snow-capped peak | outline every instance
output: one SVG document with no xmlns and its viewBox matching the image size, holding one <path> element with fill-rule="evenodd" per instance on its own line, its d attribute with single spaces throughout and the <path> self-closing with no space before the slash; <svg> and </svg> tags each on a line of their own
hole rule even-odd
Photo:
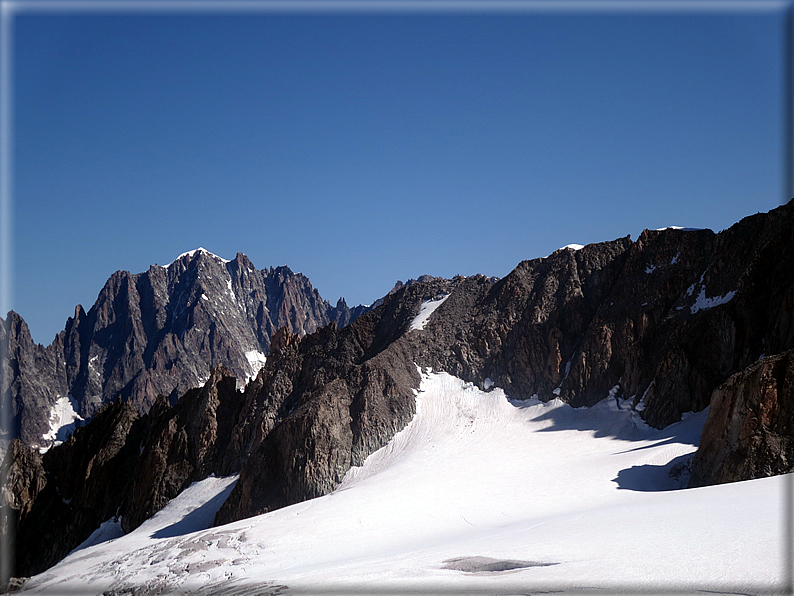
<svg viewBox="0 0 794 596">
<path fill-rule="evenodd" d="M 585 247 L 582 245 L 573 243 L 564 246 L 559 249 L 559 250 L 570 249 L 577 251 Z"/>
<path fill-rule="evenodd" d="M 218 256 L 202 247 L 197 247 L 199 248 L 185 252 L 181 254 L 175 259 L 167 265 L 165 265 L 166 268 L 171 266 L 175 262 L 179 260 L 183 257 L 187 256 L 192 259 L 197 253 L 203 253 L 208 255 L 225 263 L 229 263 L 231 261 Z"/>
<path fill-rule="evenodd" d="M 669 229 L 684 231 L 699 231 L 705 229 L 703 228 L 696 228 L 676 226 L 666 226 L 668 227 L 657 228 L 656 231 L 663 231 Z"/>
</svg>

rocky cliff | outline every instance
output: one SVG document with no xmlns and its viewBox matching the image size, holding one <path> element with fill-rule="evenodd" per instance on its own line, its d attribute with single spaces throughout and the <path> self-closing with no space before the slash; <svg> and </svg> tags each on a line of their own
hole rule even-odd
<svg viewBox="0 0 794 596">
<path fill-rule="evenodd" d="M 763 352 L 778 353 L 793 347 L 794 269 L 794 202 L 766 214 L 753 215 L 721 233 L 673 229 L 644 231 L 636 243 L 626 238 L 576 249 L 564 248 L 545 258 L 524 262 L 498 283 L 483 276 L 430 281 L 395 288 L 378 307 L 340 331 L 331 327 L 302 339 L 284 335 L 261 374 L 262 388 L 257 394 L 250 419 L 264 421 L 247 435 L 251 438 L 238 483 L 215 520 L 220 524 L 330 492 L 347 470 L 386 442 L 413 414 L 412 390 L 419 386 L 411 364 L 447 371 L 482 387 L 493 382 L 515 398 L 563 399 L 575 406 L 589 406 L 610 395 L 631 396 L 647 422 L 659 428 L 680 420 L 682 413 L 707 407 L 714 390 L 730 376 L 755 362 Z M 439 305 L 422 328 L 413 328 L 414 319 L 431 300 Z"/>
<path fill-rule="evenodd" d="M 223 363 L 242 382 L 256 375 L 269 351 L 270 338 L 282 326 L 297 334 L 311 333 L 332 321 L 344 326 L 366 309 L 362 306 L 351 310 L 341 298 L 335 307 L 324 301 L 305 276 L 293 273 L 287 266 L 258 270 L 242 252 L 229 262 L 201 249 L 184 254 L 165 267 L 154 265 L 145 273 L 133 274 L 121 270 L 112 275 L 87 313 L 79 304 L 63 330 L 47 348 L 34 344 L 22 318 L 12 311 L 0 326 L 0 341 L 8 342 L 8 358 L 3 361 L 3 403 L 11 408 L 12 430 L 26 445 L 47 447 L 51 442 L 42 438 L 50 429 L 50 414 L 58 398 L 72 396 L 83 419 L 91 417 L 107 403 L 120 397 L 143 414 L 161 393 L 173 401 L 184 392 L 205 382 L 212 368 Z"/>
<path fill-rule="evenodd" d="M 771 212 L 746 218 L 726 231 L 646 230 L 635 243 L 626 237 L 577 249 L 562 248 L 548 257 L 523 262 L 502 281 L 480 275 L 449 280 L 430 278 L 397 286 L 373 308 L 342 328 L 332 321 L 305 336 L 307 321 L 282 309 L 287 324 L 270 337 L 269 358 L 256 377 L 240 392 L 231 369 L 215 369 L 202 389 L 188 390 L 174 406 L 164 397 L 129 425 L 122 467 L 131 472 L 112 505 L 126 531 L 138 525 L 191 482 L 211 474 L 239 474 L 239 480 L 215 518 L 221 524 L 331 492 L 351 466 L 359 465 L 405 426 L 415 413 L 415 393 L 420 381 L 417 366 L 447 371 L 482 387 L 497 384 L 513 398 L 560 398 L 576 406 L 589 406 L 611 394 L 631 397 L 647 422 L 659 428 L 679 420 L 683 412 L 712 407 L 694 467 L 695 482 L 716 482 L 789 471 L 791 458 L 791 351 L 794 347 L 794 250 L 794 202 Z M 68 441 L 40 458 L 16 445 L 5 462 L 9 471 L 6 501 L 17 513 L 8 519 L 30 528 L 47 526 L 46 518 L 63 514 L 64 497 L 72 507 L 92 507 L 89 495 L 74 498 L 61 470 L 81 479 L 86 475 L 82 465 L 93 451 L 88 437 L 102 436 L 99 413 Z M 195 307 L 204 301 L 200 292 L 184 302 L 199 330 L 210 324 L 209 313 Z M 129 402 L 106 406 L 136 412 Z M 182 327 L 174 323 L 169 332 L 179 339 Z"/>
<path fill-rule="evenodd" d="M 708 417 L 702 433 L 700 445 L 692 463 L 690 486 L 702 486 L 770 476 L 790 472 L 794 467 L 794 349 L 763 359 L 729 378 L 713 392 Z"/>
<path fill-rule="evenodd" d="M 763 354 L 775 354 L 794 346 L 794 278 L 790 273 L 794 268 L 794 203 L 768 213 L 749 217 L 720 233 L 671 229 L 643 232 L 635 243 L 628 238 L 586 246 L 580 250 L 562 249 L 546 258 L 524 262 L 497 284 L 468 280 L 451 294 L 418 338 L 417 364 L 445 370 L 481 385 L 487 377 L 516 399 L 537 395 L 544 400 L 557 396 L 575 406 L 592 405 L 613 390 L 624 396 L 633 396 L 646 421 L 659 428 L 679 420 L 682 413 L 707 407 L 713 390 L 728 377 L 755 362 Z"/>
<path fill-rule="evenodd" d="M 193 482 L 215 474 L 231 474 L 239 471 L 239 463 L 224 468 L 225 454 L 230 442 L 232 428 L 238 421 L 244 396 L 236 387 L 236 380 L 225 367 L 218 366 L 202 388 L 191 389 L 172 407 L 162 395 L 146 415 L 141 416 L 127 403 L 120 400 L 107 404 L 85 425 L 77 429 L 67 441 L 42 454 L 16 440 L 11 445 L 3 465 L 3 517 L 0 532 L 7 533 L 14 527 L 16 531 L 16 574 L 24 577 L 41 572 L 58 561 L 90 536 L 103 522 L 116 520 L 126 532 L 133 529 L 157 512 Z"/>
<path fill-rule="evenodd" d="M 65 556 L 92 533 L 103 522 L 116 516 L 127 494 L 139 443 L 143 438 L 145 430 L 134 409 L 118 400 L 100 410 L 88 426 L 76 430 L 66 443 L 42 455 L 35 449 L 26 446 L 17 439 L 11 445 L 3 464 L 4 510 L 10 519 L 3 531 L 9 531 L 9 525 L 15 526 L 15 567 L 18 575 L 31 575 L 44 570 Z M 35 473 L 23 472 L 31 468 Z"/>
</svg>

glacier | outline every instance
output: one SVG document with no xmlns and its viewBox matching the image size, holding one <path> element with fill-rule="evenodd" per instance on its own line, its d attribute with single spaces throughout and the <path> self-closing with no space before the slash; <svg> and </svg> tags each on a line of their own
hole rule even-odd
<svg viewBox="0 0 794 596">
<path fill-rule="evenodd" d="M 153 518 L 129 534 L 77 550 L 54 567 L 28 581 L 22 594 L 80 593 L 194 593 L 233 594 L 468 593 L 511 594 L 553 590 L 563 593 L 776 592 L 785 578 L 782 515 L 787 475 L 696 489 L 684 489 L 687 463 L 696 449 L 706 412 L 693 413 L 661 431 L 647 426 L 631 406 L 631 398 L 607 397 L 591 408 L 573 408 L 561 401 L 512 400 L 498 387 L 486 392 L 453 376 L 425 369 L 416 396 L 416 415 L 388 444 L 347 473 L 338 489 L 328 495 L 223 526 L 210 527 L 213 515 L 236 479 L 209 478 L 190 487 Z"/>
</svg>

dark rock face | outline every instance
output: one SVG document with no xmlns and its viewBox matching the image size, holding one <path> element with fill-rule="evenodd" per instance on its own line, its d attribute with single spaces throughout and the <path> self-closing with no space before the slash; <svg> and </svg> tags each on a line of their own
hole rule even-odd
<svg viewBox="0 0 794 596">
<path fill-rule="evenodd" d="M 2 501 L 3 505 L 2 516 L 0 520 L 0 533 L 8 533 L 10 524 L 24 524 L 39 494 L 46 485 L 46 475 L 43 467 L 41 454 L 36 450 L 27 447 L 18 440 L 14 440 L 7 451 L 2 470 Z"/>
<path fill-rule="evenodd" d="M 6 355 L 3 359 L 0 383 L 4 398 L 0 402 L 0 410 L 11 409 L 3 414 L 14 423 L 11 429 L 4 429 L 9 439 L 20 435 L 21 428 L 20 421 L 25 420 L 25 434 L 22 441 L 26 444 L 32 443 L 24 438 L 41 438 L 49 429 L 49 418 L 51 408 L 59 396 L 68 394 L 66 381 L 65 364 L 56 354 L 63 348 L 62 339 L 59 335 L 48 349 L 34 343 L 24 320 L 16 313 L 10 312 L 5 320 L 0 320 L 0 341 L 7 350 Z"/>
<path fill-rule="evenodd" d="M 277 328 L 284 327 L 297 334 L 310 333 L 332 321 L 347 325 L 366 308 L 350 309 L 342 300 L 332 308 L 302 274 L 295 274 L 286 267 L 258 271 L 242 252 L 229 262 L 200 249 L 183 255 L 166 267 L 154 266 L 139 275 L 120 270 L 110 277 L 93 307 L 86 313 L 79 305 L 61 333 L 47 349 L 33 343 L 24 321 L 13 311 L 0 327 L 0 340 L 8 340 L 8 360 L 3 362 L 3 402 L 12 408 L 13 431 L 26 445 L 43 445 L 42 435 L 49 430 L 48 416 L 57 397 L 71 395 L 78 401 L 80 415 L 87 418 L 95 414 L 102 406 L 120 396 L 140 413 L 145 413 L 161 393 L 173 400 L 192 387 L 197 387 L 208 378 L 211 368 L 223 363 L 241 381 L 255 375 L 269 349 L 270 339 Z"/>
<path fill-rule="evenodd" d="M 41 456 L 35 451 L 15 441 L 6 458 L 10 476 L 21 461 L 20 455 L 34 460 L 35 482 L 10 482 L 4 486 L 4 505 L 16 526 L 16 576 L 28 576 L 42 571 L 61 559 L 86 538 L 104 521 L 117 515 L 130 478 L 137 446 L 143 432 L 134 409 L 118 400 L 104 407 L 86 427 L 78 428 L 67 442 Z M 32 501 L 26 502 L 24 494 L 33 495 L 33 484 L 37 489 Z"/>
<path fill-rule="evenodd" d="M 127 501 L 121 509 L 122 529 L 129 532 L 151 517 L 193 482 L 221 472 L 224 454 L 229 444 L 233 424 L 237 421 L 242 405 L 242 394 L 236 390 L 236 380 L 224 366 L 214 369 L 209 380 L 202 388 L 192 389 L 182 396 L 173 408 L 162 395 L 147 415 L 148 431 L 139 452 Z M 232 466 L 223 472 L 230 474 L 238 471 L 240 466 Z"/>
<path fill-rule="evenodd" d="M 336 488 L 350 467 L 362 464 L 366 457 L 384 445 L 411 420 L 415 411 L 414 391 L 420 381 L 410 340 L 404 333 L 425 295 L 452 288 L 453 282 L 439 281 L 410 287 L 386 297 L 380 307 L 363 315 L 341 330 L 333 323 L 314 334 L 302 338 L 282 329 L 274 336 L 269 360 L 247 392 L 247 401 L 233 443 L 238 447 L 235 456 L 243 461 L 239 479 L 229 498 L 216 515 L 216 524 L 225 523 L 325 494 Z"/>
<path fill-rule="evenodd" d="M 794 250 L 794 202 L 768 213 L 749 217 L 725 231 L 646 230 L 635 243 L 625 238 L 575 249 L 561 249 L 546 258 L 523 262 L 502 281 L 480 275 L 449 280 L 430 278 L 396 286 L 377 307 L 340 326 L 354 317 L 341 300 L 322 324 L 304 314 L 322 303 L 299 291 L 283 269 L 260 273 L 276 285 L 259 290 L 241 278 L 254 269 L 226 280 L 221 274 L 233 267 L 209 255 L 187 258 L 182 265 L 150 271 L 146 281 L 169 299 L 159 314 L 121 318 L 101 299 L 88 315 L 78 313 L 64 334 L 63 346 L 97 345 L 76 331 L 91 321 L 106 321 L 99 328 L 120 332 L 111 321 L 145 320 L 150 327 L 130 325 L 124 346 L 146 344 L 151 335 L 160 337 L 151 353 L 146 383 L 171 372 L 182 352 L 229 359 L 228 368 L 215 369 L 204 388 L 188 390 L 173 407 L 167 398 L 157 398 L 147 414 L 130 422 L 123 441 L 101 437 L 122 436 L 103 429 L 100 415 L 41 458 L 46 483 L 42 488 L 35 455 L 15 449 L 16 469 L 9 502 L 27 504 L 26 528 L 46 528 L 48 519 L 75 517 L 61 496 L 79 491 L 64 477 L 86 478 L 89 458 L 105 441 L 117 446 L 99 461 L 125 454 L 116 466 L 129 471 L 127 480 L 90 523 L 121 513 L 125 530 L 136 527 L 192 482 L 211 474 L 241 476 L 215 519 L 219 525 L 331 492 L 348 470 L 385 444 L 413 418 L 420 379 L 417 366 L 446 371 L 482 386 L 488 377 L 514 398 L 562 399 L 576 406 L 592 405 L 611 393 L 633 397 L 645 420 L 658 428 L 679 420 L 682 413 L 713 405 L 695 466 L 695 482 L 710 483 L 782 472 L 791 468 L 791 353 L 794 348 Z M 241 393 L 233 376 L 251 374 L 235 359 L 252 344 L 235 347 L 235 341 L 258 341 L 267 336 L 270 357 Z M 134 351 L 125 347 L 115 354 L 111 371 L 136 370 Z M 424 302 L 445 297 L 421 330 L 410 329 Z M 165 300 L 128 299 L 130 293 L 113 289 L 114 304 L 162 304 Z M 181 275 L 209 282 L 187 283 L 187 297 L 168 286 Z M 143 287 L 142 277 L 118 274 L 117 287 Z M 133 418 L 140 404 L 131 398 L 124 406 Z M 54 525 L 77 536 L 88 530 L 89 521 L 80 530 Z M 31 544 L 20 551 L 19 561 L 38 548 Z M 226 291 L 229 297 L 216 304 L 211 297 Z M 244 311 L 231 311 L 233 304 L 247 305 Z M 199 266 L 217 268 L 202 274 Z"/>
<path fill-rule="evenodd" d="M 699 448 L 693 460 L 690 486 L 702 486 L 770 476 L 790 472 L 794 467 L 794 349 L 780 354 L 765 358 L 730 378 L 713 392 L 708 416 L 703 431 Z"/>
<path fill-rule="evenodd" d="M 662 427 L 679 420 L 682 413 L 707 407 L 712 391 L 732 374 L 751 364 L 763 353 L 777 353 L 794 346 L 794 327 L 791 313 L 794 306 L 794 252 L 790 249 L 794 231 L 794 203 L 768 213 L 752 216 L 717 235 L 710 231 L 646 230 L 634 244 L 628 238 L 587 246 L 580 250 L 562 249 L 546 258 L 523 262 L 509 275 L 494 285 L 484 278 L 471 278 L 460 284 L 417 338 L 416 363 L 457 374 L 466 380 L 481 384 L 487 376 L 514 398 L 537 396 L 545 400 L 557 396 L 575 406 L 591 405 L 606 397 L 611 388 L 645 406 L 642 417 L 653 426 Z"/>
<path fill-rule="evenodd" d="M 66 442 L 50 449 L 43 455 L 15 440 L 5 457 L 2 502 L 4 517 L 0 529 L 4 534 L 16 528 L 16 576 L 27 576 L 41 572 L 61 559 L 82 542 L 102 523 L 110 519 L 120 519 L 123 530 L 130 531 L 157 512 L 193 482 L 214 474 L 235 474 L 240 467 L 222 468 L 233 426 L 237 422 L 244 396 L 236 388 L 236 380 L 225 367 L 217 367 L 203 388 L 190 390 L 172 407 L 162 395 L 146 415 L 140 417 L 134 408 L 120 400 L 106 405 L 85 426 L 79 427 Z"/>
<path fill-rule="evenodd" d="M 262 388 L 251 394 L 250 419 L 263 421 L 247 433 L 247 453 L 238 484 L 216 517 L 216 523 L 225 523 L 329 492 L 339 483 L 345 471 L 381 446 L 411 418 L 414 401 L 410 389 L 418 386 L 411 364 L 446 371 L 482 386 L 488 377 L 514 398 L 560 398 L 576 406 L 593 405 L 614 390 L 644 406 L 643 417 L 658 428 L 679 420 L 683 412 L 705 409 L 715 387 L 756 360 L 764 349 L 779 351 L 793 346 L 791 311 L 794 286 L 790 241 L 794 236 L 794 203 L 769 213 L 748 218 L 724 232 L 669 230 L 645 231 L 635 244 L 627 238 L 587 246 L 580 250 L 561 249 L 547 258 L 522 262 L 509 276 L 497 282 L 483 276 L 398 285 L 377 308 L 340 331 L 329 327 L 301 340 L 284 333 L 261 375 Z M 408 330 L 423 301 L 448 295 L 421 331 Z"/>
</svg>

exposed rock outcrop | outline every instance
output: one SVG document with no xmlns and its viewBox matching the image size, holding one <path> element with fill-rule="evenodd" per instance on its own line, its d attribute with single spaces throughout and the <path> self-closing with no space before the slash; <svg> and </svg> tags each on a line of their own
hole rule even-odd
<svg viewBox="0 0 794 596">
<path fill-rule="evenodd" d="M 228 447 L 233 427 L 237 423 L 243 400 L 236 388 L 236 380 L 225 367 L 220 366 L 213 370 L 209 380 L 202 388 L 190 389 L 172 408 L 162 395 L 147 415 L 148 431 L 139 451 L 128 498 L 121 510 L 122 528 L 126 533 L 134 529 L 161 509 L 172 499 L 193 482 L 214 474 L 220 475 L 225 454 Z M 223 470 L 229 474 L 239 471 L 239 463 Z"/>
<path fill-rule="evenodd" d="M 28 576 L 42 571 L 62 558 L 83 541 L 103 522 L 117 515 L 127 492 L 137 451 L 144 430 L 134 409 L 127 404 L 117 401 L 104 407 L 86 427 L 78 428 L 67 442 L 41 456 L 16 440 L 6 459 L 10 475 L 20 461 L 19 455 L 23 453 L 30 459 L 40 458 L 40 466 L 34 466 L 37 493 L 32 503 L 25 500 L 25 483 L 9 483 L 4 486 L 3 505 L 16 527 L 16 576 Z M 31 481 L 26 494 L 33 494 Z"/>
<path fill-rule="evenodd" d="M 48 349 L 33 342 L 27 324 L 18 314 L 12 311 L 5 320 L 0 319 L 0 342 L 7 351 L 1 363 L 0 385 L 3 397 L 0 401 L 0 417 L 13 423 L 12 428 L 3 430 L 9 440 L 20 435 L 25 445 L 37 444 L 50 429 L 49 420 L 52 406 L 60 396 L 67 395 L 66 368 L 63 360 L 56 355 L 63 350 L 62 336 L 58 336 Z M 21 420 L 25 420 L 25 434 L 21 436 Z"/>
<path fill-rule="evenodd" d="M 692 463 L 690 486 L 702 486 L 770 476 L 791 472 L 794 468 L 794 349 L 763 359 L 731 377 L 713 392 L 708 416 L 702 434 L 700 444 Z"/>
<path fill-rule="evenodd" d="M 28 445 L 50 446 L 41 436 L 49 431 L 49 414 L 57 398 L 70 395 L 77 401 L 80 416 L 90 418 L 106 403 L 121 397 L 142 414 L 150 408 L 159 394 L 169 396 L 172 402 L 188 389 L 202 385 L 215 365 L 224 364 L 241 382 L 256 375 L 263 362 L 276 329 L 284 327 L 297 334 L 311 333 L 332 321 L 344 326 L 367 309 L 363 306 L 350 309 L 342 299 L 332 308 L 302 274 L 294 274 L 287 266 L 258 270 L 241 252 L 229 262 L 201 249 L 182 255 L 167 267 L 153 266 L 139 275 L 120 270 L 111 276 L 87 314 L 79 304 L 63 330 L 47 348 L 34 344 L 23 320 L 13 311 L 0 326 L 0 341 L 8 340 L 8 358 L 3 363 L 3 403 L 11 407 L 12 433 Z"/>
<path fill-rule="evenodd" d="M 204 387 L 190 390 L 172 407 L 162 395 L 146 415 L 141 416 L 127 403 L 119 400 L 105 406 L 85 426 L 79 427 L 68 440 L 43 454 L 14 440 L 4 462 L 2 503 L 4 515 L 1 531 L 6 533 L 16 528 L 16 576 L 37 574 L 55 563 L 88 538 L 101 523 L 113 519 L 119 520 L 123 530 L 130 531 L 152 516 L 193 482 L 222 472 L 229 474 L 239 471 L 239 462 L 231 460 L 223 467 L 228 445 L 243 404 L 243 394 L 236 389 L 236 380 L 225 367 L 216 367 Z"/>
<path fill-rule="evenodd" d="M 378 305 L 342 328 L 330 319 L 305 336 L 312 320 L 282 305 L 300 302 L 297 296 L 256 309 L 276 313 L 282 327 L 270 337 L 268 361 L 242 393 L 236 388 L 234 365 L 213 372 L 205 388 L 189 390 L 175 405 L 161 397 L 137 423 L 141 439 L 130 431 L 124 447 L 131 456 L 129 485 L 118 503 L 127 530 L 135 527 L 191 482 L 211 474 L 241 473 L 238 482 L 216 517 L 216 523 L 228 522 L 325 494 L 337 487 L 345 473 L 387 442 L 412 419 L 420 378 L 416 366 L 446 371 L 484 387 L 487 378 L 515 398 L 559 398 L 577 406 L 589 406 L 610 395 L 632 396 L 646 421 L 658 428 L 679 420 L 683 413 L 713 405 L 695 474 L 698 482 L 716 482 L 787 471 L 791 460 L 791 354 L 759 360 L 759 356 L 794 350 L 794 249 L 794 202 L 768 213 L 749 217 L 724 232 L 676 230 L 644 231 L 635 243 L 626 237 L 577 249 L 563 248 L 546 258 L 523 262 L 503 280 L 478 275 L 447 280 L 432 278 L 396 286 Z M 179 308 L 164 313 L 175 353 L 201 336 L 208 354 L 222 354 L 234 364 L 233 333 L 203 336 L 201 330 L 213 324 L 216 310 L 204 310 L 200 284 Z M 47 482 L 30 508 L 29 519 L 45 502 L 53 505 L 43 516 L 63 514 L 53 495 L 56 470 L 82 470 L 68 454 L 71 445 L 96 425 L 96 420 L 78 430 L 73 439 L 47 453 L 42 460 Z M 437 308 L 418 329 L 411 323 L 431 303 Z M 17 486 L 33 487 L 36 471 L 22 474 Z M 219 319 L 215 330 L 244 323 Z M 231 291 L 237 305 L 245 299 Z M 342 301 L 335 312 L 346 311 Z"/>
<path fill-rule="evenodd" d="M 395 287 L 379 306 L 340 332 L 330 327 L 300 341 L 285 334 L 264 370 L 250 418 L 265 421 L 247 435 L 250 457 L 242 466 L 240 481 L 215 519 L 219 524 L 327 493 L 337 485 L 346 471 L 388 440 L 413 413 L 413 395 L 401 389 L 415 388 L 418 379 L 409 372 L 411 363 L 446 371 L 482 386 L 488 377 L 514 398 L 560 398 L 576 406 L 591 405 L 611 394 L 633 396 L 647 422 L 659 428 L 679 420 L 684 412 L 706 408 L 712 391 L 732 374 L 753 362 L 764 349 L 781 350 L 792 346 L 791 308 L 794 285 L 790 240 L 794 235 L 794 204 L 754 216 L 721 233 L 672 229 L 644 232 L 636 243 L 626 238 L 576 249 L 564 248 L 546 258 L 522 262 L 509 276 L 497 282 L 482 275 L 446 281 L 436 279 Z M 447 295 L 422 330 L 408 330 L 424 301 Z M 391 412 L 391 425 L 381 424 L 389 415 L 370 420 L 369 412 Z"/>
<path fill-rule="evenodd" d="M 2 467 L 2 494 L 0 498 L 2 505 L 2 517 L 0 521 L 0 534 L 6 534 L 10 532 L 19 524 L 24 524 L 39 494 L 46 485 L 46 475 L 42 462 L 42 456 L 37 450 L 27 447 L 18 440 L 13 440 L 4 459 Z"/>
<path fill-rule="evenodd" d="M 545 400 L 557 396 L 575 406 L 591 405 L 604 398 L 612 388 L 644 407 L 643 418 L 658 428 L 679 420 L 683 412 L 705 409 L 715 387 L 756 360 L 763 353 L 777 353 L 794 346 L 794 278 L 789 274 L 794 268 L 794 204 L 747 218 L 723 232 L 676 230 L 644 231 L 636 243 L 626 238 L 576 249 L 562 249 L 543 259 L 524 262 L 495 285 L 485 278 L 470 278 L 458 286 L 417 337 L 416 363 L 447 371 L 480 385 L 488 377 L 515 399 L 536 395 Z"/>
<path fill-rule="evenodd" d="M 325 494 L 336 488 L 350 467 L 362 464 L 366 457 L 381 447 L 410 421 L 415 411 L 414 389 L 418 388 L 420 379 L 410 336 L 406 336 L 407 327 L 425 296 L 452 289 L 456 282 L 440 280 L 405 288 L 384 298 L 382 305 L 340 330 L 333 323 L 314 334 L 301 338 L 281 329 L 274 338 L 270 357 L 256 381 L 256 390 L 248 393 L 247 412 L 237 430 L 237 445 L 244 461 L 237 485 L 216 516 L 216 523 L 224 523 Z"/>
</svg>

